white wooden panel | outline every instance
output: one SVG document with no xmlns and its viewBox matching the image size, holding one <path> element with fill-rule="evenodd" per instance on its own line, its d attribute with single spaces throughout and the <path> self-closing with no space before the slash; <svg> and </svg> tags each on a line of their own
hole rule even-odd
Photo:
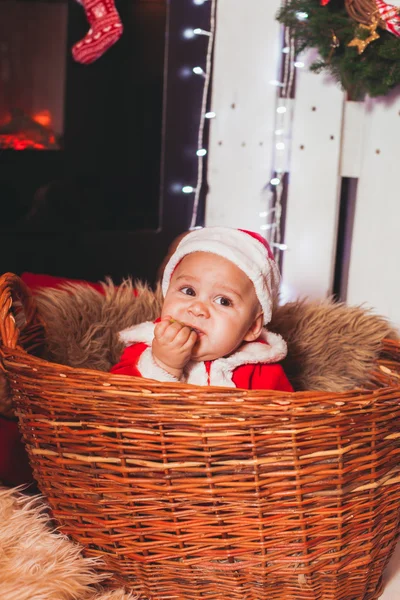
<svg viewBox="0 0 400 600">
<path fill-rule="evenodd" d="M 357 178 L 360 176 L 361 167 L 364 148 L 364 130 L 366 114 L 365 111 L 365 102 L 346 101 L 344 108 L 344 117 L 340 173 L 342 177 Z"/>
<path fill-rule="evenodd" d="M 308 71 L 307 66 L 311 59 L 309 54 L 301 59 L 307 65 L 302 69 L 297 71 L 296 94 L 294 110 L 287 212 L 286 219 L 285 242 L 289 248 L 284 252 L 282 299 L 287 300 L 303 296 L 314 298 L 321 298 L 331 294 L 335 256 L 340 186 L 339 170 L 344 94 L 336 84 L 323 75 L 317 75 Z"/>
<path fill-rule="evenodd" d="M 400 98 L 397 90 L 397 96 L 385 99 L 366 101 L 366 112 L 368 116 L 365 121 L 362 168 L 358 185 L 348 285 L 347 301 L 352 304 L 365 303 L 400 326 L 400 273 L 399 264 L 400 254 L 399 243 L 400 211 L 398 166 L 400 145 Z"/>
<path fill-rule="evenodd" d="M 266 198 L 263 190 L 272 175 L 274 117 L 276 98 L 276 87 L 269 82 L 277 79 L 281 53 L 281 28 L 275 17 L 281 0 L 218 0 L 217 11 L 217 29 L 213 78 L 212 109 L 217 115 L 211 124 L 209 151 L 208 174 L 209 190 L 206 209 L 206 224 L 249 228 L 257 231 L 265 221 L 258 214 L 266 209 Z"/>
</svg>

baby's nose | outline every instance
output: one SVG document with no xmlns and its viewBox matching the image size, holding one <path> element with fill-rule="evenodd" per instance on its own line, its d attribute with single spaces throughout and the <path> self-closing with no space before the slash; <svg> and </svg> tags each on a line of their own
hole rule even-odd
<svg viewBox="0 0 400 600">
<path fill-rule="evenodd" d="M 209 315 L 209 308 L 208 310 L 207 304 L 199 300 L 195 300 L 190 306 L 189 308 L 189 312 L 191 312 L 194 316 L 199 317 L 199 316 L 204 317 L 208 317 Z"/>
</svg>

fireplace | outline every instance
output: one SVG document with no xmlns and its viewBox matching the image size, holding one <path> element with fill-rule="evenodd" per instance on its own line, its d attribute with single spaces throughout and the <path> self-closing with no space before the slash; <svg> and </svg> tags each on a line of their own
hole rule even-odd
<svg viewBox="0 0 400 600">
<path fill-rule="evenodd" d="M 71 48 L 89 29 L 83 8 L 79 3 L 65 0 L 0 0 L 0 198 L 2 217 L 0 224 L 1 230 L 31 232 L 109 231 L 131 231 L 157 228 L 159 224 L 160 202 L 160 175 L 166 0 L 116 0 L 124 27 L 123 37 L 97 61 L 87 66 L 76 63 L 71 56 Z"/>
<path fill-rule="evenodd" d="M 0 0 L 0 127 L 4 136 L 0 153 L 0 272 L 11 271 L 18 274 L 26 271 L 95 281 L 109 275 L 117 282 L 128 276 L 154 282 L 160 263 L 175 236 L 187 229 L 191 219 L 192 204 L 185 194 L 177 193 L 177 182 L 196 182 L 198 162 L 196 155 L 198 136 L 197 124 L 201 109 L 201 83 L 198 77 L 182 78 L 182 66 L 202 64 L 208 40 L 204 35 L 188 41 L 181 33 L 194 24 L 206 30 L 210 17 L 210 1 L 200 5 L 184 0 L 115 0 L 125 30 L 121 39 L 100 58 L 89 66 L 78 65 L 71 57 L 71 47 L 87 33 L 88 26 L 82 6 L 75 0 Z M 200 214 L 204 214 L 204 194 L 201 199 Z"/>
<path fill-rule="evenodd" d="M 32 2 L 9 0 L 3 0 L 0 5 L 0 149 L 25 150 L 57 150 L 61 148 L 64 125 L 64 104 L 65 96 L 67 25 L 68 11 L 66 3 Z"/>
</svg>

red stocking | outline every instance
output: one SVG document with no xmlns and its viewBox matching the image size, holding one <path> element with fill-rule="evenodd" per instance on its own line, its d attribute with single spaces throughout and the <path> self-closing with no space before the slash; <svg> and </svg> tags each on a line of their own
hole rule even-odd
<svg viewBox="0 0 400 600">
<path fill-rule="evenodd" d="M 84 38 L 74 45 L 72 52 L 74 59 L 78 62 L 85 64 L 89 64 L 95 61 L 115 43 L 116 43 L 121 36 L 123 31 L 123 26 L 114 4 L 114 0 L 79 0 L 84 7 L 88 21 L 90 25 L 90 29 Z"/>
</svg>

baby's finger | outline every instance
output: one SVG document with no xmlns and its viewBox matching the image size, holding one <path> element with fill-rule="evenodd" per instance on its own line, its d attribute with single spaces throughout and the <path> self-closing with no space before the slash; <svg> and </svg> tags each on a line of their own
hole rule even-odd
<svg viewBox="0 0 400 600">
<path fill-rule="evenodd" d="M 164 336 L 165 332 L 170 325 L 170 321 L 168 320 L 164 320 L 164 319 L 155 324 L 154 333 L 154 334 L 157 340 Z"/>
<path fill-rule="evenodd" d="M 194 333 L 192 329 L 191 328 L 187 326 L 183 326 L 179 332 L 177 334 L 174 340 L 174 341 L 178 344 L 184 345 L 188 340 L 192 333 Z"/>
<path fill-rule="evenodd" d="M 157 339 L 161 339 L 165 342 L 170 343 L 174 341 L 175 341 L 177 335 L 183 328 L 183 326 L 177 322 L 170 323 L 170 321 L 163 330 L 159 338 Z"/>
<path fill-rule="evenodd" d="M 187 339 L 185 343 L 182 347 L 182 350 L 188 350 L 188 351 L 192 349 L 196 343 L 198 339 L 198 335 L 195 330 L 190 330 L 190 334 Z"/>
</svg>

